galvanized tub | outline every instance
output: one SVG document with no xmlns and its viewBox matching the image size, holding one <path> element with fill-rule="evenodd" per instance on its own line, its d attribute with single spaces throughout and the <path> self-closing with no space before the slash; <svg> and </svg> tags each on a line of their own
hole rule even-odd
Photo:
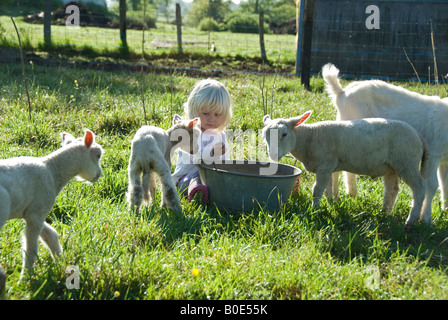
<svg viewBox="0 0 448 320">
<path fill-rule="evenodd" d="M 255 209 L 266 209 L 270 211 L 278 211 L 282 205 L 288 200 L 292 189 L 302 171 L 294 166 L 277 163 L 240 160 L 228 160 L 221 164 L 207 164 L 203 163 L 198 165 L 199 173 L 203 184 L 207 186 L 209 190 L 209 201 L 220 209 L 224 209 L 230 211 L 243 211 Z M 275 172 L 270 168 L 276 168 Z M 270 174 L 265 175 L 268 170 Z"/>
</svg>

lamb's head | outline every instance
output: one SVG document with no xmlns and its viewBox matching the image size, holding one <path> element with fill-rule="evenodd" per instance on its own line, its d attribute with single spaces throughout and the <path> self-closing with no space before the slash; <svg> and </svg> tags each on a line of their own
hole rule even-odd
<svg viewBox="0 0 448 320">
<path fill-rule="evenodd" d="M 267 143 L 269 156 L 274 161 L 279 161 L 282 157 L 290 152 L 295 146 L 297 137 L 294 128 L 299 125 L 305 122 L 307 118 L 311 115 L 311 111 L 308 111 L 300 116 L 287 119 L 280 118 L 276 119 L 271 119 L 269 115 L 265 115 L 263 118 L 263 122 L 265 126 L 263 129 L 263 136 Z"/>
<path fill-rule="evenodd" d="M 77 176 L 83 180 L 94 183 L 100 178 L 102 172 L 100 164 L 100 160 L 103 153 L 103 150 L 101 146 L 95 142 L 95 135 L 90 130 L 86 130 L 84 137 L 75 138 L 70 134 L 64 132 L 61 134 L 62 140 L 62 146 L 70 145 L 73 150 L 73 161 L 80 161 L 80 171 Z"/>
<path fill-rule="evenodd" d="M 200 132 L 200 122 L 199 117 L 191 120 L 183 120 L 179 115 L 175 115 L 172 122 L 173 126 L 169 130 L 170 141 L 174 144 L 171 152 L 173 152 L 178 148 L 188 153 L 192 154 L 196 153 L 199 149 L 198 140 Z"/>
</svg>

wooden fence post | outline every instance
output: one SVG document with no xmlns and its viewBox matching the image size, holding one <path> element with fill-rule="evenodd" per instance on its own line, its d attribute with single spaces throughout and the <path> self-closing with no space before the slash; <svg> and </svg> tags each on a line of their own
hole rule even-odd
<svg viewBox="0 0 448 320">
<path fill-rule="evenodd" d="M 313 26 L 314 8 L 315 0 L 302 0 L 300 5 L 302 6 L 304 3 L 304 12 L 303 35 L 303 43 L 301 53 L 301 82 L 308 91 L 310 88 L 310 80 L 311 58 L 312 32 Z"/>
<path fill-rule="evenodd" d="M 180 4 L 178 3 L 176 3 L 176 18 L 177 32 L 177 36 L 178 50 L 181 54 L 182 50 L 182 39 L 181 20 L 181 11 Z"/>
<path fill-rule="evenodd" d="M 127 48 L 126 26 L 126 0 L 120 0 L 119 3 L 119 27 L 121 44 L 119 45 L 123 48 Z"/>
<path fill-rule="evenodd" d="M 44 40 L 45 46 L 50 47 L 51 45 L 51 9 L 52 1 L 50 0 L 45 0 L 44 5 Z"/>
<path fill-rule="evenodd" d="M 259 33 L 260 41 L 261 57 L 263 62 L 266 63 L 268 62 L 266 54 L 264 39 L 264 12 L 262 9 L 259 13 Z"/>
<path fill-rule="evenodd" d="M 303 16 L 304 6 L 302 2 L 304 0 L 295 0 L 296 4 L 296 51 L 295 72 L 295 76 L 300 76 L 301 58 L 302 45 L 303 35 Z"/>
</svg>

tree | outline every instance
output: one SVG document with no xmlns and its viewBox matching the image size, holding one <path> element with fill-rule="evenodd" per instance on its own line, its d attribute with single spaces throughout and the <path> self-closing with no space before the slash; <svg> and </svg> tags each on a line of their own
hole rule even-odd
<svg viewBox="0 0 448 320">
<path fill-rule="evenodd" d="M 295 17 L 296 6 L 293 0 L 248 0 L 241 3 L 237 11 L 246 14 L 251 13 L 258 14 L 260 11 L 264 11 L 265 17 L 267 21 L 271 22 L 278 24 L 289 20 Z"/>
<path fill-rule="evenodd" d="M 194 0 L 194 4 L 190 10 L 187 14 L 186 19 L 187 24 L 193 26 L 197 26 L 203 18 L 211 18 L 218 23 L 222 22 L 227 14 L 231 12 L 229 5 L 229 3 L 222 0 Z"/>
<path fill-rule="evenodd" d="M 159 1 L 158 2 L 158 11 L 162 13 L 165 16 L 166 22 L 167 23 L 171 22 L 170 21 L 170 14 L 174 13 L 170 9 L 170 0 L 161 0 Z"/>
<path fill-rule="evenodd" d="M 248 0 L 246 1 L 240 2 L 240 9 L 244 10 L 246 12 L 257 14 L 261 11 L 264 11 L 267 16 L 269 12 L 274 3 L 274 0 Z"/>
<path fill-rule="evenodd" d="M 273 22 L 278 24 L 284 22 L 288 21 L 296 17 L 296 6 L 294 2 L 292 1 L 278 1 L 271 9 L 268 14 L 270 23 L 271 22 Z"/>
</svg>

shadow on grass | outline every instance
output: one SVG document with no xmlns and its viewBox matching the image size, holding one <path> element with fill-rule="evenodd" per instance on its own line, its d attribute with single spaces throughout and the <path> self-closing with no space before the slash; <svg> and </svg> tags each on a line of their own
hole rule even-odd
<svg viewBox="0 0 448 320">
<path fill-rule="evenodd" d="M 446 243 L 448 231 L 445 220 L 441 214 L 431 227 L 418 221 L 412 228 L 410 232 L 406 232 L 404 226 L 410 209 L 407 205 L 397 204 L 392 214 L 388 215 L 382 210 L 381 205 L 366 197 L 351 198 L 347 196 L 331 202 L 325 202 L 318 211 L 306 206 L 302 209 L 302 220 L 307 221 L 309 228 L 316 232 L 324 232 L 321 236 L 323 248 L 339 261 L 348 263 L 354 259 L 361 260 L 367 263 L 388 261 L 397 253 L 426 263 L 430 266 L 437 268 L 448 268 L 448 259 L 444 258 L 448 255 L 448 243 Z M 307 199 L 302 196 L 300 200 L 306 203 Z"/>
<path fill-rule="evenodd" d="M 275 251 L 285 245 L 300 245 L 303 238 L 314 238 L 320 249 L 342 263 L 349 263 L 354 259 L 369 264 L 390 261 L 396 254 L 420 261 L 434 268 L 448 268 L 448 252 L 447 233 L 448 229 L 442 219 L 433 226 L 417 223 L 410 232 L 405 232 L 404 224 L 408 214 L 407 206 L 396 207 L 392 215 L 388 215 L 383 212 L 380 205 L 368 199 L 359 199 L 344 198 L 330 202 L 323 201 L 321 208 L 317 210 L 312 208 L 307 195 L 300 195 L 291 200 L 278 212 L 270 212 L 259 210 L 241 213 L 222 212 L 213 206 L 202 207 L 195 204 L 186 205 L 184 214 L 175 214 L 162 209 L 148 209 L 143 213 L 148 220 L 156 219 L 164 236 L 164 246 L 169 247 L 177 241 L 186 237 L 198 240 L 206 236 L 211 240 L 223 236 L 250 239 L 269 246 Z"/>
</svg>

